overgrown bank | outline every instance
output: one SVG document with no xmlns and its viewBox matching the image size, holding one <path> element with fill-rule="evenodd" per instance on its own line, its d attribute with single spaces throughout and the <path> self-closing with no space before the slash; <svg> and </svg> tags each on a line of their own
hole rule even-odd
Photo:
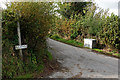
<svg viewBox="0 0 120 80">
<path fill-rule="evenodd" d="M 51 53 L 48 52 L 46 42 L 46 37 L 50 28 L 54 14 L 51 14 L 53 10 L 53 6 L 52 3 L 48 3 L 36 2 L 35 3 L 31 2 L 13 2 L 7 4 L 7 9 L 4 9 L 2 12 L 2 25 L 3 29 L 2 34 L 2 49 L 3 47 L 2 54 L 3 58 L 2 59 L 2 75 L 3 79 L 8 78 L 15 78 L 20 75 L 27 75 L 24 77 L 31 77 L 31 73 L 36 72 L 42 72 L 44 69 L 46 65 L 45 64 L 46 60 L 48 62 L 53 59 Z M 20 24 L 21 37 L 22 41 L 22 45 L 26 44 L 28 45 L 27 49 L 24 49 L 23 52 L 23 60 L 22 62 L 21 57 L 19 54 L 19 50 L 17 50 L 15 49 L 15 45 L 19 45 L 18 43 L 17 24 L 18 20 Z"/>
<path fill-rule="evenodd" d="M 58 13 L 62 14 L 61 15 L 56 17 L 55 22 L 51 29 L 49 33 L 50 36 L 56 36 L 56 35 L 61 38 L 66 40 L 66 42 L 71 40 L 76 41 L 82 43 L 83 43 L 85 37 L 86 38 L 92 38 L 97 40 L 97 49 L 98 49 L 102 50 L 106 52 L 110 52 L 110 54 L 113 54 L 118 55 L 120 52 L 120 26 L 119 21 L 120 23 L 120 18 L 116 15 L 113 13 L 109 14 L 108 11 L 110 10 L 104 10 L 98 7 L 93 3 L 79 2 L 68 2 L 70 3 L 65 2 L 63 3 L 59 3 L 60 9 L 58 9 Z M 81 9 L 76 7 L 78 7 L 78 6 L 82 8 L 82 11 L 78 11 Z M 87 4 L 87 6 L 83 5 L 81 4 Z M 82 14 L 83 12 L 84 14 L 84 15 Z"/>
</svg>

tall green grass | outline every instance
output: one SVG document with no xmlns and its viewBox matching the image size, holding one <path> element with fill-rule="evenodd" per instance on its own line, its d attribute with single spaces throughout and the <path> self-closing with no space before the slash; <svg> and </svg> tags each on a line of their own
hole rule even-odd
<svg viewBox="0 0 120 80">
<path fill-rule="evenodd" d="M 68 44 L 78 47 L 83 47 L 85 45 L 82 43 L 78 42 L 74 40 L 68 40 L 61 38 L 57 35 L 54 35 L 49 38 L 51 38 L 58 41 Z"/>
</svg>

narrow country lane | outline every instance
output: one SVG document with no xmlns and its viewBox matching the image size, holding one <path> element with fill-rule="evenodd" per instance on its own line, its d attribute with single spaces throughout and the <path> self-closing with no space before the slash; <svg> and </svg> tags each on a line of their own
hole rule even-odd
<svg viewBox="0 0 120 80">
<path fill-rule="evenodd" d="M 79 48 L 68 45 L 51 39 L 48 39 L 47 42 L 48 42 L 49 50 L 52 54 L 57 60 L 57 61 L 61 63 L 63 67 L 65 67 L 68 69 L 64 69 L 61 71 L 55 72 L 48 77 L 53 78 L 118 78 L 118 59 L 116 58 L 111 57 L 107 56 L 92 52 L 90 49 Z"/>
</svg>

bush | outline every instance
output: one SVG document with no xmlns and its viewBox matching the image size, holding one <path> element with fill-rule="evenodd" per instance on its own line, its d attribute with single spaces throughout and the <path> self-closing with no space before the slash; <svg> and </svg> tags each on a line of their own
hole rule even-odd
<svg viewBox="0 0 120 80">
<path fill-rule="evenodd" d="M 111 14 L 110 18 L 108 15 L 106 22 L 104 23 L 104 27 L 103 28 L 99 34 L 100 38 L 104 44 L 108 47 L 110 47 L 120 49 L 120 26 L 118 26 L 118 16 L 117 16 L 113 14 Z"/>
<path fill-rule="evenodd" d="M 57 35 L 55 34 L 51 36 L 51 38 L 56 39 L 56 40 L 61 38 Z"/>
<path fill-rule="evenodd" d="M 71 38 L 72 40 L 76 38 L 78 35 L 78 33 L 76 32 L 72 34 L 71 33 Z"/>
</svg>

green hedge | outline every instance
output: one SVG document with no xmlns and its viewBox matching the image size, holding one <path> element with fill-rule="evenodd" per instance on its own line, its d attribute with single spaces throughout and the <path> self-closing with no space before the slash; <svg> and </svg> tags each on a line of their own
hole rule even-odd
<svg viewBox="0 0 120 80">
<path fill-rule="evenodd" d="M 37 71 L 44 69 L 38 66 L 44 65 L 43 58 L 47 58 L 45 57 L 49 54 L 50 55 L 47 50 L 46 41 L 46 37 L 50 28 L 52 22 L 53 16 L 53 14 L 51 14 L 53 9 L 53 7 L 52 3 L 48 3 L 36 2 L 35 3 L 31 2 L 16 2 L 14 3 L 9 3 L 12 5 L 8 5 L 6 9 L 2 11 L 2 16 L 3 20 L 2 21 L 3 31 L 2 35 L 3 33 L 2 41 L 3 41 L 2 45 L 3 49 L 3 68 L 2 72 L 3 74 L 3 78 L 11 78 L 24 74 L 29 73 L 36 70 Z M 18 45 L 17 25 L 17 21 L 21 22 L 20 23 L 21 35 L 22 40 L 22 44 L 27 44 L 28 46 L 29 47 L 25 50 L 23 50 L 23 61 L 21 61 L 19 55 L 19 51 L 18 51 L 14 49 L 15 45 Z"/>
</svg>

